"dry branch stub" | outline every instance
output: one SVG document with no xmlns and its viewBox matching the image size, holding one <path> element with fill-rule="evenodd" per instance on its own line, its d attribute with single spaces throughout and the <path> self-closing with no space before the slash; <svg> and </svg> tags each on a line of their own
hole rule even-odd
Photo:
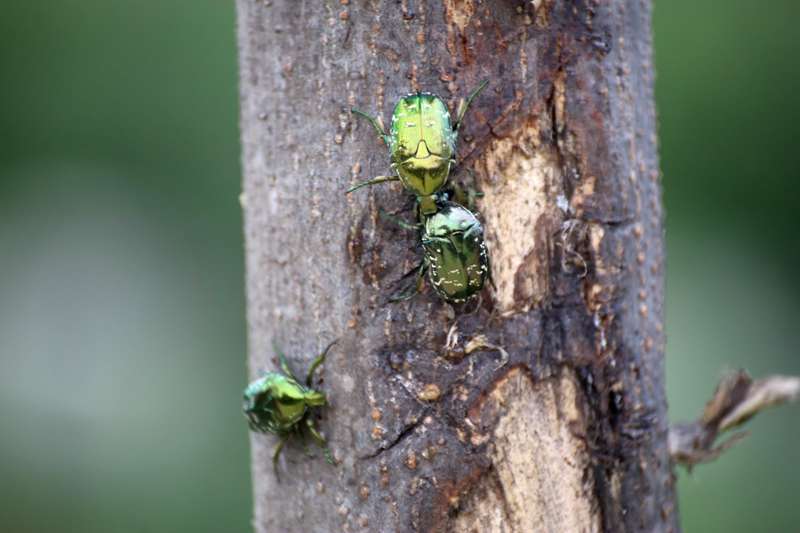
<svg viewBox="0 0 800 533">
<path fill-rule="evenodd" d="M 743 440 L 747 436 L 746 432 L 737 433 L 714 447 L 715 442 L 722 433 L 738 427 L 763 410 L 784 403 L 797 401 L 800 397 L 800 377 L 773 375 L 754 382 L 743 368 L 739 371 L 722 377 L 701 418 L 693 421 L 680 423 L 670 428 L 669 437 L 669 446 L 672 459 L 675 463 L 683 465 L 690 471 L 698 463 L 714 461 L 725 451 Z"/>
<path fill-rule="evenodd" d="M 668 431 L 663 383 L 663 253 L 652 85 L 653 74 L 648 4 L 636 1 L 573 4 L 551 1 L 510 3 L 469 0 L 434 2 L 311 2 L 238 0 L 250 369 L 272 369 L 272 340 L 298 359 L 289 362 L 299 369 L 332 338 L 342 338 L 326 359 L 323 389 L 329 397 L 318 421 L 338 466 L 307 459 L 295 441 L 288 442 L 279 462 L 284 484 L 275 483 L 270 460 L 275 438 L 252 436 L 256 531 L 679 531 L 666 438 Z M 379 216 L 380 211 L 410 222 L 414 199 L 399 186 L 381 185 L 343 194 L 352 185 L 390 171 L 387 151 L 371 126 L 347 112 L 353 106 L 386 120 L 398 97 L 419 89 L 439 94 L 452 108 L 488 77 L 490 84 L 474 99 L 459 134 L 457 164 L 450 179 L 482 190 L 478 205 L 497 286 L 464 303 L 447 304 L 426 281 L 420 294 L 404 302 L 389 301 L 409 288 L 421 258 L 414 234 Z"/>
</svg>

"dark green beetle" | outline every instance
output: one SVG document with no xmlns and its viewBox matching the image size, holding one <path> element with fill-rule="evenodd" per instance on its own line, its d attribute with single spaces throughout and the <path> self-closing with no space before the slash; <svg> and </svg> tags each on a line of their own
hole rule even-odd
<svg viewBox="0 0 800 533">
<path fill-rule="evenodd" d="M 465 301 L 482 290 L 487 279 L 491 277 L 489 257 L 484 240 L 482 226 L 472 212 L 458 204 L 448 202 L 434 214 L 427 217 L 422 242 L 426 260 L 430 263 L 430 277 L 436 291 L 443 299 L 455 302 Z"/>
<path fill-rule="evenodd" d="M 436 291 L 443 299 L 454 302 L 464 302 L 482 290 L 488 278 L 491 283 L 491 273 L 490 260 L 484 240 L 482 226 L 471 211 L 456 203 L 444 201 L 441 194 L 436 196 L 436 213 L 425 216 L 424 226 L 411 225 L 395 220 L 403 226 L 412 229 L 423 229 L 421 240 L 425 256 L 411 292 L 393 299 L 398 300 L 413 296 L 420 288 L 425 270 L 430 268 L 430 278 Z"/>
<path fill-rule="evenodd" d="M 329 462 L 335 464 L 330 456 L 324 438 L 314 429 L 310 408 L 322 406 L 327 402 L 325 393 L 312 388 L 313 373 L 323 361 L 330 348 L 338 341 L 334 339 L 314 361 L 306 377 L 305 388 L 288 368 L 284 354 L 273 343 L 273 347 L 280 358 L 282 372 L 267 372 L 260 378 L 250 383 L 244 392 L 244 413 L 249 422 L 250 429 L 257 432 L 280 435 L 281 440 L 273 456 L 273 464 L 276 476 L 280 482 L 277 466 L 278 457 L 285 443 L 292 434 L 298 434 L 305 453 L 313 458 L 306 447 L 302 427 L 303 423 L 320 446 Z"/>
<path fill-rule="evenodd" d="M 391 167 L 399 175 L 395 176 L 380 176 L 350 188 L 347 193 L 366 185 L 372 185 L 388 181 L 399 181 L 418 198 L 415 211 L 425 216 L 436 212 L 436 194 L 447 182 L 451 168 L 455 163 L 455 143 L 462 120 L 474 96 L 487 84 L 487 79 L 469 98 L 466 103 L 462 100 L 459 107 L 458 119 L 453 125 L 447 106 L 439 96 L 428 93 L 413 93 L 401 98 L 395 107 L 389 137 L 385 134 L 381 125 L 369 115 L 356 109 L 350 110 L 368 118 L 389 147 Z M 417 222 L 421 217 L 417 213 Z"/>
</svg>

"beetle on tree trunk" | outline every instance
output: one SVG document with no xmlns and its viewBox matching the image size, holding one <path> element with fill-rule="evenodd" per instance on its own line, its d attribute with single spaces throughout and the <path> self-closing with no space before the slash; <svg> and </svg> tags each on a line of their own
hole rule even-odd
<svg viewBox="0 0 800 533">
<path fill-rule="evenodd" d="M 408 3 L 389 0 L 341 3 L 237 0 L 239 37 L 250 367 L 265 369 L 272 339 L 296 354 L 319 353 L 324 338 L 340 337 L 342 349 L 331 352 L 325 370 L 326 406 L 317 409 L 320 425 L 338 468 L 306 460 L 301 448 L 289 440 L 279 462 L 296 474 L 277 487 L 270 463 L 275 440 L 252 436 L 256 531 L 680 531 L 668 447 L 663 351 L 663 252 L 649 4 L 635 0 L 575 3 L 552 1 L 514 3 L 470 0 Z M 448 234 L 448 260 L 456 258 L 461 236 L 453 234 L 461 219 L 453 207 L 439 226 L 435 195 L 448 183 L 463 182 L 471 166 L 480 197 L 478 218 L 491 262 L 471 249 L 460 264 L 486 266 L 496 287 L 465 303 L 443 301 L 429 285 L 402 302 L 390 302 L 420 259 L 413 234 L 380 216 L 381 211 L 424 225 L 429 247 Z M 415 142 L 403 156 L 433 162 L 398 187 L 372 188 L 370 194 L 342 194 L 350 185 L 379 174 L 386 164 L 385 149 L 372 131 L 360 127 L 349 109 L 377 109 L 376 130 L 385 104 L 424 91 L 440 95 L 443 106 L 458 117 L 459 142 Z M 461 123 L 458 94 L 491 79 Z M 469 220 L 462 252 L 478 228 Z M 389 161 L 400 175 L 404 158 Z M 435 120 L 447 132 L 441 108 Z M 562 268 L 577 260 L 584 268 Z"/>
</svg>

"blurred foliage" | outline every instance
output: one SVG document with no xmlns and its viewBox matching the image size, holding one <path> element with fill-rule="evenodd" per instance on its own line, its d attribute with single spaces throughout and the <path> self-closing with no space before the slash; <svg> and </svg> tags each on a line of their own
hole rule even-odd
<svg viewBox="0 0 800 533">
<path fill-rule="evenodd" d="M 667 246 L 666 348 L 667 388 L 672 423 L 700 415 L 723 370 L 744 367 L 756 378 L 773 373 L 800 374 L 800 145 L 800 4 L 795 0 L 768 3 L 674 0 L 656 1 L 653 15 L 657 73 L 656 94 L 659 113 Z M 691 475 L 680 469 L 678 485 L 684 529 L 688 533 L 800 532 L 800 408 L 796 405 L 763 413 L 749 424 L 750 437 L 712 464 L 698 466 Z"/>
<path fill-rule="evenodd" d="M 0 360 L 0 531 L 74 532 L 95 531 L 250 531 L 251 499 L 247 424 L 241 414 L 241 395 L 246 382 L 246 343 L 239 161 L 237 76 L 233 2 L 143 0 L 132 2 L 2 0 L 0 10 Z"/>
<path fill-rule="evenodd" d="M 251 505 L 247 429 L 240 412 L 246 358 L 241 213 L 236 199 L 240 189 L 233 3 L 194 0 L 120 2 L 4 0 L 0 5 L 0 531 L 248 531 Z M 800 61 L 800 7 L 797 2 L 693 1 L 657 2 L 654 15 L 661 150 L 667 220 L 667 372 L 672 420 L 690 418 L 701 411 L 722 369 L 746 366 L 755 377 L 775 372 L 800 374 L 800 240 Z M 752 437 L 714 463 L 680 475 L 681 510 L 686 532 L 795 532 L 800 530 L 800 410 L 795 406 L 766 413 L 751 423 Z"/>
</svg>

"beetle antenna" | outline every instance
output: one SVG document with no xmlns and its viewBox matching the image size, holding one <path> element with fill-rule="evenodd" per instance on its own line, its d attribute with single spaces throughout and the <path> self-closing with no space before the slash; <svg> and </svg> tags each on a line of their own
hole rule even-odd
<svg viewBox="0 0 800 533">
<path fill-rule="evenodd" d="M 349 110 L 353 113 L 356 113 L 364 116 L 369 119 L 379 134 L 388 147 L 390 144 L 389 139 L 375 119 L 368 114 L 356 109 L 352 108 Z"/>
</svg>

